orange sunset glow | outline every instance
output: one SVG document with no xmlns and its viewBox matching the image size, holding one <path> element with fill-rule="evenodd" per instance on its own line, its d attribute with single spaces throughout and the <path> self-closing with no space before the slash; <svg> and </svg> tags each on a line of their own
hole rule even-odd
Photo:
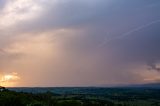
<svg viewBox="0 0 160 106">
<path fill-rule="evenodd" d="M 0 86 L 11 87 L 16 86 L 16 85 L 18 81 L 19 79 L 20 81 L 20 78 L 17 73 L 13 72 L 15 73 L 1 75 L 0 78 Z"/>
</svg>

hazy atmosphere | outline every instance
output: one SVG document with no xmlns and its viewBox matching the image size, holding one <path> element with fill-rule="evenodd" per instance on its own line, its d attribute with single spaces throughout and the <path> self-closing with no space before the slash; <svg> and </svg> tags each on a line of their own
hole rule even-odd
<svg viewBox="0 0 160 106">
<path fill-rule="evenodd" d="M 19 87 L 26 86 L 36 87 L 34 86 L 48 86 L 52 87 L 61 86 L 110 86 L 114 85 L 137 84 L 157 82 L 160 82 L 160 0 L 0 0 L 0 86 L 15 86 Z"/>
</svg>

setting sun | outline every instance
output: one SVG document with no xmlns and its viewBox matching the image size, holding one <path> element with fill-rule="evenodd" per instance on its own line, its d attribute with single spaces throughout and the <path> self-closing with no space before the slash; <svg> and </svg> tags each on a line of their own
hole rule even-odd
<svg viewBox="0 0 160 106">
<path fill-rule="evenodd" d="M 0 85 L 3 86 L 8 87 L 15 86 L 15 85 L 18 81 L 20 78 L 17 73 L 13 73 L 9 74 L 1 75 L 0 81 Z"/>
</svg>

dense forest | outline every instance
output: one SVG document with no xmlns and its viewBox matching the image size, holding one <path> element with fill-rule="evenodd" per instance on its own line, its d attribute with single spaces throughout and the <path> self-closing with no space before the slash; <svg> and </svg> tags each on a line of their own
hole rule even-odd
<svg viewBox="0 0 160 106">
<path fill-rule="evenodd" d="M 159 89 L 139 88 L 94 88 L 79 88 L 79 92 L 77 87 L 76 92 L 75 93 L 73 88 L 71 89 L 69 90 L 73 92 L 69 92 L 68 92 L 60 94 L 49 91 L 41 93 L 33 93 L 17 92 L 6 89 L 1 90 L 0 93 L 0 106 L 160 106 L 160 91 Z"/>
</svg>

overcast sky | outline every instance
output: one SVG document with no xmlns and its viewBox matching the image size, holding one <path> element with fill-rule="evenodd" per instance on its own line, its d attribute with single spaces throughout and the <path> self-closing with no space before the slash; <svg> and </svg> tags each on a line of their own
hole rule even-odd
<svg viewBox="0 0 160 106">
<path fill-rule="evenodd" d="M 103 86 L 146 83 L 156 82 L 160 82 L 160 0 L 0 0 L 0 77 L 2 85 L 11 86 Z M 6 75 L 12 76 L 7 79 Z"/>
</svg>

